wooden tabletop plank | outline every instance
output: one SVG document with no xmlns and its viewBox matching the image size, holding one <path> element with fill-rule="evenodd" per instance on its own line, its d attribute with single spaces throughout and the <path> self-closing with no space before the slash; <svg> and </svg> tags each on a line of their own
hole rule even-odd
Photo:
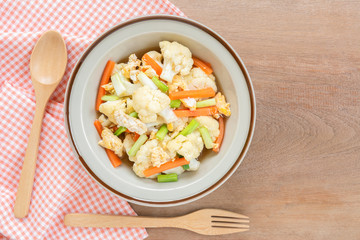
<svg viewBox="0 0 360 240">
<path fill-rule="evenodd" d="M 152 208 L 132 205 L 139 215 L 160 216 L 172 216 L 184 214 L 204 207 L 219 208 L 234 211 L 250 216 L 251 222 L 251 231 L 245 233 L 228 235 L 220 239 L 265 240 L 342 239 L 347 240 L 360 239 L 360 44 L 360 1 L 297 1 L 227 0 L 223 1 L 203 0 L 172 0 L 187 16 L 212 28 L 230 42 L 242 58 L 249 71 L 254 85 L 257 102 L 257 119 L 254 138 L 249 151 L 241 166 L 225 184 L 213 193 L 198 201 L 182 206 L 170 208 Z M 204 239 L 204 237 L 184 230 L 170 229 L 148 229 L 150 239 Z"/>
</svg>

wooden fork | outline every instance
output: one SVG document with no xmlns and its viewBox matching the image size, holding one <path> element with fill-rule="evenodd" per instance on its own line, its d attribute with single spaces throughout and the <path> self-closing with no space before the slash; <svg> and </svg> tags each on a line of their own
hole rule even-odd
<svg viewBox="0 0 360 240">
<path fill-rule="evenodd" d="M 203 209 L 183 216 L 164 218 L 152 217 L 130 216 L 104 215 L 100 214 L 78 213 L 71 213 L 66 215 L 64 221 L 66 226 L 79 227 L 138 227 L 155 228 L 166 227 L 186 229 L 204 235 L 218 235 L 241 232 L 248 231 L 249 229 L 249 218 L 246 216 L 228 211 L 216 209 Z"/>
</svg>

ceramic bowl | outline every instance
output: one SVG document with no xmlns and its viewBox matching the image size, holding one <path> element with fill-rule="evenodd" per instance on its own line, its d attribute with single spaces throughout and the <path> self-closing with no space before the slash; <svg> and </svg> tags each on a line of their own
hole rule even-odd
<svg viewBox="0 0 360 240">
<path fill-rule="evenodd" d="M 195 21 L 179 17 L 164 15 L 153 15 L 132 19 L 122 23 L 108 30 L 98 38 L 86 49 L 76 65 L 69 80 L 66 95 L 64 111 L 67 133 L 75 155 L 91 177 L 102 187 L 125 200 L 142 205 L 153 206 L 173 206 L 188 203 L 203 197 L 213 191 L 226 181 L 235 171 L 243 160 L 248 149 L 253 135 L 255 122 L 255 97 L 250 77 L 241 59 L 230 45 L 220 36 L 209 28 Z M 100 79 L 106 63 L 109 59 L 118 62 L 126 59 L 132 53 L 136 53 L 140 57 L 147 51 L 153 49 L 159 50 L 158 43 L 163 40 L 176 41 L 188 47 L 194 55 L 211 63 L 215 74 L 218 87 L 223 92 L 231 106 L 232 116 L 226 120 L 225 136 L 219 154 L 208 150 L 200 156 L 201 165 L 197 172 L 186 172 L 180 176 L 178 182 L 164 183 L 158 183 L 152 179 L 138 178 L 131 169 L 131 164 L 126 160 L 119 168 L 113 168 L 103 148 L 98 145 L 99 137 L 93 123 L 97 116 L 94 106 Z"/>
</svg>

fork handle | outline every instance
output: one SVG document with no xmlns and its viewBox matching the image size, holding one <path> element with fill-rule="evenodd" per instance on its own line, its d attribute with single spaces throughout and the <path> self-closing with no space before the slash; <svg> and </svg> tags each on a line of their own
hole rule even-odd
<svg viewBox="0 0 360 240">
<path fill-rule="evenodd" d="M 96 214 L 82 213 L 70 213 L 65 216 L 64 222 L 66 226 L 79 227 L 112 227 L 116 228 L 123 227 L 145 227 L 149 228 L 166 227 L 177 227 L 181 226 L 181 218 L 179 217 L 164 218 L 152 217 L 131 216 L 111 215 Z"/>
</svg>

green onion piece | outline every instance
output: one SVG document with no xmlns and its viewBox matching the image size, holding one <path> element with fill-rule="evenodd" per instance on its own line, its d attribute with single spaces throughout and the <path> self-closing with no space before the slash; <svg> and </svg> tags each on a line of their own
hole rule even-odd
<svg viewBox="0 0 360 240">
<path fill-rule="evenodd" d="M 164 182 L 176 182 L 178 179 L 178 175 L 176 173 L 172 173 L 170 174 L 163 175 L 159 175 L 158 174 L 157 179 L 159 183 Z"/>
<path fill-rule="evenodd" d="M 205 107 L 214 106 L 216 105 L 216 101 L 215 98 L 210 98 L 212 99 L 209 99 L 197 102 L 196 105 L 197 108 L 201 108 Z"/>
<path fill-rule="evenodd" d="M 120 126 L 114 133 L 114 135 L 118 136 L 127 130 L 127 128 L 122 126 Z"/>
<path fill-rule="evenodd" d="M 197 120 L 193 119 L 186 127 L 186 128 L 181 131 L 180 134 L 186 136 L 196 130 L 200 124 Z"/>
<path fill-rule="evenodd" d="M 188 170 L 190 168 L 189 165 L 190 164 L 187 164 L 182 166 L 184 170 Z"/>
<path fill-rule="evenodd" d="M 165 124 L 163 124 L 158 131 L 155 136 L 159 141 L 162 141 L 168 132 L 167 125 Z"/>
<path fill-rule="evenodd" d="M 141 135 L 131 148 L 128 153 L 128 155 L 132 157 L 136 155 L 137 152 L 140 148 L 146 141 L 149 138 L 144 134 L 142 135 Z"/>
<path fill-rule="evenodd" d="M 174 100 L 171 100 L 170 105 L 171 108 L 176 108 L 180 107 L 181 103 L 182 102 L 178 99 Z"/>
<path fill-rule="evenodd" d="M 213 147 L 213 142 L 209 133 L 208 129 L 205 127 L 200 127 L 199 130 L 203 140 L 206 148 L 208 149 L 212 149 Z"/>
<path fill-rule="evenodd" d="M 157 87 L 163 92 L 165 93 L 169 90 L 168 86 L 161 81 L 155 76 L 152 79 L 152 80 Z"/>
<path fill-rule="evenodd" d="M 129 116 L 136 118 L 138 118 L 138 113 L 134 111 L 135 112 L 130 113 Z"/>
<path fill-rule="evenodd" d="M 105 95 L 101 97 L 101 100 L 106 101 L 115 101 L 120 99 L 121 98 L 115 95 Z"/>
</svg>

